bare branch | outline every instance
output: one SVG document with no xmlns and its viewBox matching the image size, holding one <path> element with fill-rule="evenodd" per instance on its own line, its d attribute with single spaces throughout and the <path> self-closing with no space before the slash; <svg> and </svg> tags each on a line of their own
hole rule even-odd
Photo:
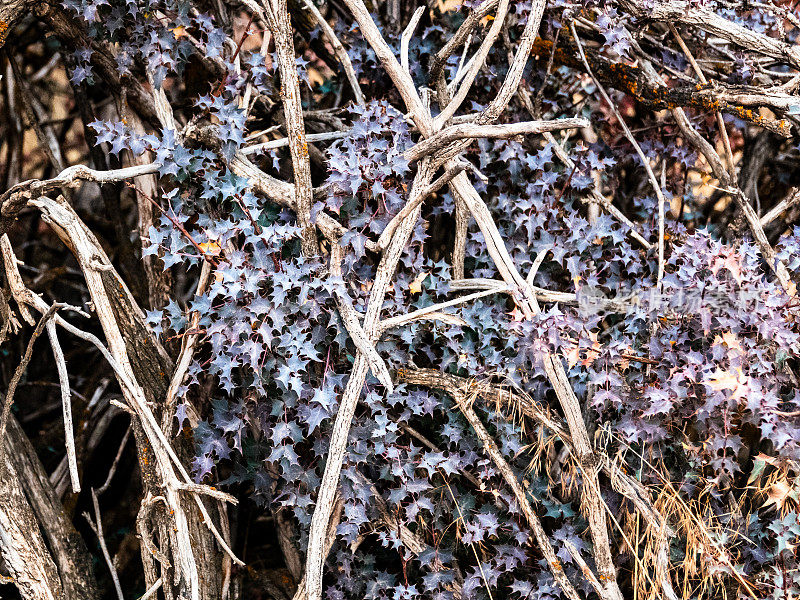
<svg viewBox="0 0 800 600">
<path fill-rule="evenodd" d="M 500 139 L 508 139 L 523 135 L 530 135 L 569 129 L 575 129 L 589 126 L 589 122 L 581 118 L 571 118 L 546 121 L 532 121 L 509 124 L 495 125 L 485 125 L 463 124 L 450 126 L 440 131 L 431 137 L 420 142 L 404 153 L 404 158 L 411 162 L 443 150 L 451 143 L 459 140 L 483 138 Z"/>
<path fill-rule="evenodd" d="M 275 149 L 288 146 L 290 142 L 289 138 L 282 138 L 244 147 L 240 151 L 242 155 L 247 156 L 266 150 Z M 327 141 L 341 139 L 345 138 L 351 135 L 351 131 L 336 131 L 306 135 L 306 141 L 310 142 Z"/>
<path fill-rule="evenodd" d="M 19 183 L 0 195 L 0 214 L 2 218 L 0 228 L 4 228 L 15 219 L 18 213 L 30 199 L 46 194 L 64 187 L 68 188 L 77 186 L 83 181 L 102 183 L 116 182 L 140 176 L 157 172 L 159 165 L 155 163 L 144 164 L 115 170 L 103 171 L 98 171 L 83 165 L 75 165 L 67 168 L 54 178 L 47 180 L 30 180 Z"/>
<path fill-rule="evenodd" d="M 620 0 L 620 4 L 633 15 L 650 20 L 677 23 L 693 26 L 747 49 L 777 59 L 786 60 L 795 67 L 800 68 L 800 49 L 777 39 L 769 37 L 728 20 L 709 10 L 691 5 L 683 0 L 668 0 L 650 4 L 645 4 L 631 0 Z"/>
<path fill-rule="evenodd" d="M 485 60 L 501 31 L 507 15 L 509 0 L 499 0 L 497 12 L 489 30 L 483 40 L 474 57 L 470 60 L 469 67 L 456 93 L 446 106 L 442 107 L 442 111 L 434 120 L 434 130 L 440 130 L 455 113 L 464 101 L 479 71 L 483 68 Z"/>
<path fill-rule="evenodd" d="M 464 173 L 453 179 L 453 185 L 458 186 L 458 190 L 479 226 L 486 242 L 488 251 L 504 280 L 510 285 L 519 288 L 522 293 L 517 302 L 527 319 L 540 312 L 535 294 L 519 273 L 485 204 Z M 579 459 L 584 467 L 586 477 L 596 480 L 597 474 L 588 465 L 594 464 L 594 454 L 578 400 L 570 384 L 561 361 L 545 351 L 541 351 L 541 358 L 545 372 L 564 411 L 571 434 L 574 440 Z M 604 582 L 609 598 L 622 599 L 616 579 L 616 571 L 611 553 L 604 510 L 601 500 L 591 490 L 599 488 L 596 484 L 584 489 L 581 499 L 589 521 L 600 579 Z"/>
<path fill-rule="evenodd" d="M 333 29 L 321 14 L 312 0 L 303 0 L 305 9 L 308 10 L 322 30 L 325 36 L 332 47 L 335 55 L 342 65 L 353 92 L 356 104 L 360 105 L 364 105 L 365 101 L 364 96 L 347 52 L 338 39 Z M 308 135 L 308 141 L 314 141 L 311 135 Z"/>
<path fill-rule="evenodd" d="M 406 382 L 442 390 L 455 398 L 469 394 L 477 394 L 490 406 L 498 408 L 507 407 L 510 415 L 521 414 L 551 431 L 565 443 L 574 457 L 578 456 L 572 437 L 560 418 L 549 410 L 532 399 L 520 390 L 516 392 L 486 383 L 480 383 L 432 369 L 404 369 L 398 370 L 398 378 Z M 668 536 L 675 534 L 668 525 L 665 518 L 655 509 L 648 490 L 636 479 L 627 474 L 621 467 L 602 453 L 597 453 L 601 467 L 608 477 L 614 489 L 631 501 L 649 525 L 660 536 L 659 559 L 661 566 L 659 578 L 662 589 L 666 597 L 672 600 L 678 599 L 670 582 L 667 568 Z"/>
<path fill-rule="evenodd" d="M 47 331 L 56 364 L 60 385 L 65 435 L 65 440 L 70 477 L 73 493 L 79 493 L 81 489 L 76 456 L 73 427 L 70 386 L 64 356 L 57 337 L 56 326 L 53 320 L 48 320 L 46 324 Z"/>
<path fill-rule="evenodd" d="M 55 314 L 59 306 L 55 304 L 45 310 L 30 338 L 24 354 L 20 363 L 14 373 L 9 384 L 3 401 L 2 414 L 0 417 L 0 440 L 4 437 L 8 420 L 16 389 L 32 357 L 33 345 L 43 331 L 48 322 Z M 6 254 L 5 247 L 7 244 L 7 237 L 3 235 L 4 259 Z M 4 447 L 0 446 L 0 459 L 2 458 L 3 448 Z"/>
<path fill-rule="evenodd" d="M 476 9 L 472 10 L 456 32 L 449 38 L 444 46 L 439 50 L 431 61 L 430 74 L 431 80 L 435 82 L 439 80 L 443 72 L 444 67 L 448 58 L 453 54 L 458 47 L 465 43 L 477 25 L 493 10 L 498 6 L 500 0 L 484 0 Z"/>
<path fill-rule="evenodd" d="M 338 488 L 341 469 L 351 424 L 369 367 L 369 361 L 362 352 L 358 352 L 336 416 L 333 428 L 324 474 L 317 496 L 317 500 L 309 535 L 306 570 L 307 600 L 319 600 L 322 593 L 322 579 L 325 556 L 324 541 L 334 506 L 333 502 Z M 420 209 L 419 204 L 398 228 L 383 255 L 374 280 L 362 327 L 373 344 L 377 336 L 378 320 L 384 297 L 406 243 L 419 217 Z M 412 199 L 429 185 L 432 173 L 423 160 L 419 167 L 410 194 Z"/>
<path fill-rule="evenodd" d="M 454 398 L 458 407 L 472 427 L 482 444 L 485 451 L 489 456 L 511 489 L 533 533 L 538 545 L 548 564 L 554 578 L 568 598 L 575 600 L 580 598 L 571 582 L 567 579 L 560 561 L 556 555 L 551 543 L 545 532 L 537 515 L 528 501 L 527 496 L 518 479 L 476 414 L 471 406 L 475 395 L 469 399 L 463 390 L 457 388 L 447 390 Z M 402 371 L 403 379 L 414 384 L 431 385 L 431 380 L 426 378 L 424 373 L 419 370 Z"/>
<path fill-rule="evenodd" d="M 760 219 L 760 223 L 762 227 L 765 227 L 781 215 L 792 207 L 800 203 L 800 189 L 795 189 L 792 193 L 777 204 L 764 215 Z"/>
<path fill-rule="evenodd" d="M 470 167 L 467 163 L 463 163 L 452 166 L 441 176 L 434 181 L 419 195 L 405 205 L 392 219 L 387 225 L 382 233 L 376 245 L 376 249 L 383 250 L 387 247 L 393 236 L 397 228 L 408 216 L 414 210 L 427 198 L 435 193 L 460 173 Z"/>
<path fill-rule="evenodd" d="M 381 64 L 392 79 L 413 118 L 416 125 L 424 137 L 430 136 L 435 130 L 429 113 L 423 104 L 410 76 L 402 67 L 388 45 L 380 33 L 363 1 L 364 0 L 343 0 L 343 2 L 352 13 L 360 27 L 363 35 L 374 51 Z"/>
<path fill-rule="evenodd" d="M 379 326 L 380 330 L 384 331 L 401 326 L 410 322 L 434 315 L 438 315 L 443 309 L 470 302 L 493 294 L 510 291 L 511 288 L 507 286 L 502 288 L 490 289 L 478 292 L 426 307 L 412 312 L 405 315 L 401 315 L 383 320 Z"/>
<path fill-rule="evenodd" d="M 627 138 L 640 158 L 659 204 L 659 215 L 663 214 L 666 201 L 659 183 L 648 160 L 626 123 L 622 118 L 604 88 L 596 78 L 586 58 L 581 41 L 577 34 L 574 22 L 570 22 L 570 29 L 578 48 L 579 55 L 587 72 L 603 98 L 611 109 Z M 657 278 L 657 286 L 660 287 L 664 272 L 663 215 L 659 221 L 659 258 Z"/>
<path fill-rule="evenodd" d="M 415 11 L 408 25 L 401 36 L 401 66 L 408 76 L 411 77 L 409 62 L 409 43 L 425 10 L 425 6 L 420 6 Z"/>
<path fill-rule="evenodd" d="M 105 540 L 103 532 L 101 516 L 96 492 L 92 488 L 92 499 L 94 510 L 94 519 L 87 511 L 82 514 L 97 537 L 102 553 L 110 572 L 117 596 L 118 600 L 124 600 L 124 597 L 115 565 L 109 553 Z"/>
<path fill-rule="evenodd" d="M 295 197 L 295 205 L 301 232 L 303 251 L 306 256 L 314 256 L 320 252 L 316 237 L 316 231 L 311 220 L 312 188 L 309 158 L 301 101 L 299 81 L 296 66 L 292 27 L 285 0 L 267 0 L 270 4 L 272 18 L 268 20 L 274 38 L 282 85 L 282 98 L 290 151 L 294 171 Z"/>
</svg>

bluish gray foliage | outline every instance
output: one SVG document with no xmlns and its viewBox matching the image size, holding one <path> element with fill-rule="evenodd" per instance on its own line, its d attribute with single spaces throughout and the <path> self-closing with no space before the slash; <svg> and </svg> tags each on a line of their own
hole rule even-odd
<svg viewBox="0 0 800 600">
<path fill-rule="evenodd" d="M 657 252 L 637 245 L 626 226 L 604 213 L 591 225 L 581 202 L 597 180 L 614 192 L 647 240 L 657 240 L 656 204 L 646 180 L 625 183 L 641 166 L 628 142 L 616 133 L 607 108 L 591 95 L 582 100 L 579 73 L 558 64 L 548 76 L 542 59 L 527 66 L 525 86 L 546 88 L 540 103 L 546 118 L 578 113 L 606 126 L 594 144 L 573 136 L 564 144 L 576 168 L 567 170 L 541 139 L 478 141 L 464 154 L 488 179 L 475 179 L 519 272 L 527 273 L 537 255 L 548 252 L 534 283 L 539 287 L 577 294 L 579 303 L 546 303 L 541 314 L 527 320 L 507 295 L 488 296 L 454 310 L 464 324 L 418 321 L 388 333 L 376 347 L 391 369 L 413 364 L 516 386 L 542 405 L 557 406 L 538 358 L 543 347 L 562 358 L 598 445 L 657 494 L 669 489 L 706 519 L 712 536 L 732 562 L 717 569 L 736 569 L 767 597 L 788 598 L 798 594 L 796 545 L 800 530 L 792 504 L 769 505 L 751 487 L 765 465 L 776 478 L 800 458 L 799 401 L 794 360 L 800 348 L 798 304 L 782 291 L 751 241 L 725 242 L 719 227 L 692 216 L 697 196 L 685 181 L 698 156 L 652 113 L 640 118 L 637 134 L 647 155 L 665 165 L 665 193 L 683 212 L 667 219 L 668 246 L 663 288 L 656 293 Z M 190 313 L 197 310 L 204 349 L 191 364 L 181 398 L 201 387 L 214 393 L 193 433 L 198 453 L 192 468 L 196 480 L 247 491 L 258 504 L 289 507 L 300 526 L 299 547 L 304 547 L 325 460 L 331 426 L 356 350 L 339 318 L 325 261 L 302 258 L 295 215 L 264 200 L 224 164 L 243 146 L 251 129 L 240 102 L 248 88 L 271 97 L 280 87 L 273 60 L 243 49 L 235 67 L 215 19 L 182 1 L 65 0 L 64 5 L 85 21 L 95 37 L 119 43 L 119 73 L 144 64 L 156 87 L 181 77 L 192 54 L 225 64 L 225 76 L 198 98 L 181 98 L 196 117 L 214 124 L 221 151 L 183 143 L 171 129 L 140 137 L 122 123 L 92 122 L 98 141 L 113 154 L 152 152 L 159 166 L 161 216 L 145 253 L 160 256 L 165 268 L 196 273 L 204 259 L 215 263 L 208 291 L 182 306 L 175 302 L 147 316 L 155 331 L 164 338 L 185 334 Z M 327 598 L 451 599 L 455 583 L 465 599 L 497 597 L 548 599 L 562 595 L 532 540 L 519 506 L 451 398 L 435 390 L 398 385 L 391 395 L 370 377 L 353 424 L 341 482 L 344 507 L 326 581 Z M 313 218 L 326 211 L 346 227 L 344 275 L 358 311 L 363 311 L 379 257 L 366 249 L 405 203 L 415 168 L 402 155 L 418 138 L 371 49 L 345 19 L 337 19 L 337 30 L 371 99 L 343 114 L 350 132 L 326 147 L 326 193 L 315 201 Z M 591 564 L 592 550 L 573 490 L 580 487 L 580 475 L 567 469 L 553 482 L 535 455 L 541 427 L 505 417 L 499 406 L 475 406 L 525 486 L 572 581 L 585 582 L 564 543 L 569 540 Z M 381 313 L 385 319 L 452 298 L 449 249 L 454 199 L 446 188 L 430 201 L 407 246 Z M 634 60 L 629 30 L 641 25 L 609 3 L 586 3 L 597 7 L 598 52 L 615 61 Z M 477 2 L 465 2 L 460 10 L 439 12 L 411 40 L 413 63 L 425 65 Z M 505 49 L 494 48 L 463 110 L 479 111 L 499 87 L 508 65 Z M 419 534 L 429 547 L 415 556 L 392 527 L 380 528 L 354 552 L 350 549 L 379 519 L 374 495 L 381 495 L 396 522 Z M 472 225 L 467 238 L 466 271 L 470 277 L 499 278 L 481 233 Z M 773 32 L 778 24 L 773 10 L 738 11 L 721 2 L 697 2 L 755 31 Z M 795 276 L 800 265 L 800 227 L 779 239 L 777 250 Z M 564 1 L 549 4 L 540 34 L 550 40 L 563 25 Z M 71 81 L 92 83 L 91 49 L 77 51 Z M 280 150 L 255 158 L 268 173 L 287 174 L 288 152 Z M 507 28 L 513 46 L 526 23 L 528 2 L 517 2 Z M 687 533 L 677 522 L 670 557 L 676 566 L 686 559 Z M 663 49 L 663 66 L 682 71 L 687 64 L 682 54 Z M 753 68 L 743 56 L 730 82 L 750 82 Z M 605 498 L 615 515 L 632 508 L 609 487 Z M 599 296 L 622 301 L 609 311 L 580 300 Z M 317 89 L 304 96 L 309 110 L 334 92 Z M 620 542 L 619 568 L 631 572 L 633 557 Z M 511 103 L 508 120 L 531 119 L 521 104 Z M 713 139 L 713 118 L 699 123 L 705 136 Z M 188 422 L 183 400 L 175 413 L 181 426 Z M 405 426 L 419 430 L 434 446 L 423 445 Z M 453 76 L 460 56 L 452 56 L 445 69 Z M 197 45 L 174 33 L 181 27 L 193 35 Z M 418 83 L 427 85 L 422 68 L 413 70 Z M 744 126 L 728 117 L 731 130 Z M 476 488 L 465 472 L 481 481 Z"/>
</svg>

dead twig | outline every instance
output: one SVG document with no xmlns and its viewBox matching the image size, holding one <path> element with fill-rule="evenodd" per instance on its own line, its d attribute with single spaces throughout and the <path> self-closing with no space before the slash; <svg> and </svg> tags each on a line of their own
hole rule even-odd
<svg viewBox="0 0 800 600">
<path fill-rule="evenodd" d="M 81 491 L 73 429 L 73 424 L 71 404 L 71 395 L 67 370 L 64 355 L 57 338 L 56 325 L 52 319 L 48 319 L 46 327 L 56 364 L 59 379 L 64 423 L 66 452 L 73 494 Z"/>
<path fill-rule="evenodd" d="M 118 600 L 124 600 L 124 597 L 116 568 L 108 550 L 103 533 L 102 522 L 97 495 L 93 488 L 91 492 L 94 511 L 94 518 L 88 512 L 84 512 L 83 515 L 90 527 L 97 537 L 100 548 L 109 570 L 114 585 Z"/>
<path fill-rule="evenodd" d="M 477 393 L 469 397 L 463 392 L 459 392 L 454 397 L 457 406 L 472 427 L 483 446 L 484 450 L 489 456 L 511 489 L 533 533 L 538 546 L 545 558 L 552 574 L 566 596 L 572 600 L 579 600 L 580 597 L 572 584 L 567 577 L 549 539 L 546 534 L 536 513 L 527 498 L 525 491 L 511 468 L 473 409 L 472 404 Z"/>
<path fill-rule="evenodd" d="M 298 74 L 296 68 L 292 26 L 287 6 L 286 0 L 261 0 L 266 9 L 263 13 L 273 35 L 282 85 L 282 99 L 288 139 L 294 174 L 295 202 L 298 221 L 300 225 L 303 253 L 307 256 L 316 256 L 319 252 L 319 247 L 316 237 L 316 230 L 311 218 L 311 209 L 313 193 L 308 149 L 302 109 Z"/>
<path fill-rule="evenodd" d="M 567 129 L 575 129 L 589 126 L 589 122 L 585 119 L 579 118 L 568 118 L 545 121 L 532 121 L 509 124 L 495 125 L 485 125 L 465 124 L 453 125 L 418 143 L 404 153 L 404 158 L 410 162 L 416 161 L 423 157 L 442 151 L 451 143 L 459 140 L 484 138 L 495 139 L 509 139 L 523 135 L 530 135 Z"/>
<path fill-rule="evenodd" d="M 117 452 L 104 482 L 100 487 L 92 491 L 98 496 L 103 494 L 108 489 L 115 474 L 120 460 L 131 434 L 132 429 L 129 425 L 121 441 Z"/>
<path fill-rule="evenodd" d="M 35 328 L 28 343 L 24 354 L 10 381 L 3 401 L 2 412 L 0 415 L 0 439 L 2 439 L 5 435 L 8 420 L 16 389 L 32 357 L 33 347 L 35 342 L 42 333 L 50 319 L 54 317 L 59 307 L 59 304 L 53 304 L 44 311 Z M 4 448 L 0 445 L 0 461 L 1 463 Z"/>
<path fill-rule="evenodd" d="M 340 62 L 344 70 L 353 92 L 355 101 L 357 105 L 364 105 L 365 101 L 364 96 L 351 62 L 346 50 L 338 39 L 333 29 L 320 12 L 312 0 L 303 0 L 304 7 L 313 17 L 322 30 L 325 36 L 332 47 L 335 55 Z M 313 141 L 312 136 L 308 136 L 308 141 Z"/>
<path fill-rule="evenodd" d="M 602 85 L 594 74 L 584 52 L 583 46 L 575 28 L 574 20 L 569 26 L 577 46 L 580 58 L 589 76 L 614 115 L 622 129 L 626 137 L 633 147 L 642 163 L 658 202 L 659 208 L 659 231 L 658 254 L 657 287 L 660 287 L 664 272 L 664 230 L 663 217 L 666 200 L 660 185 L 652 169 L 649 160 L 644 153 L 624 120 L 621 116 Z"/>
</svg>

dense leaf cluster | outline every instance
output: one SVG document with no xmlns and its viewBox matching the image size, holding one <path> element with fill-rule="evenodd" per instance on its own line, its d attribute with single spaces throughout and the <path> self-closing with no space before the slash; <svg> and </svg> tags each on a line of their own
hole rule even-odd
<svg viewBox="0 0 800 600">
<path fill-rule="evenodd" d="M 527 320 L 511 295 L 497 293 L 449 311 L 459 319 L 415 321 L 388 332 L 376 346 L 391 370 L 412 364 L 509 385 L 543 405 L 557 407 L 539 358 L 545 348 L 563 360 L 599 450 L 615 459 L 649 488 L 678 531 L 670 546 L 673 565 L 683 564 L 689 581 L 700 567 L 724 581 L 734 568 L 767 595 L 797 594 L 798 566 L 794 550 L 800 530 L 791 494 L 766 502 L 755 489 L 770 478 L 790 481 L 800 454 L 797 354 L 800 348 L 798 303 L 783 292 L 753 242 L 728 233 L 700 213 L 710 190 L 697 184 L 698 160 L 669 118 L 631 109 L 642 147 L 662 178 L 670 205 L 664 281 L 657 282 L 657 204 L 638 160 L 588 81 L 574 70 L 542 60 L 529 64 L 524 80 L 546 119 L 581 114 L 596 122 L 600 135 L 558 139 L 576 166 L 568 170 L 549 143 L 536 138 L 476 141 L 465 154 L 481 177 L 469 173 L 488 205 L 515 265 L 523 275 L 544 252 L 534 285 L 573 296 L 561 302 L 544 301 L 541 314 Z M 331 426 L 356 350 L 337 312 L 333 286 L 342 284 L 362 312 L 380 257 L 366 248 L 405 204 L 414 168 L 402 155 L 419 137 L 366 42 L 341 18 L 336 27 L 371 100 L 339 114 L 344 136 L 326 146 L 312 218 L 326 212 L 346 227 L 343 281 L 330 277 L 324 258 L 302 258 L 295 214 L 268 202 L 227 166 L 255 130 L 247 103 L 281 89 L 272 60 L 255 49 L 228 48 L 224 29 L 186 2 L 66 0 L 96 38 L 116 44 L 119 74 L 143 67 L 155 88 L 164 87 L 190 118 L 210 122 L 221 145 L 209 148 L 168 129 L 141 136 L 121 122 L 95 121 L 96 140 L 113 154 L 149 152 L 159 165 L 161 214 L 144 253 L 159 256 L 165 268 L 197 273 L 204 262 L 213 264 L 210 284 L 184 305 L 174 302 L 147 317 L 163 339 L 199 332 L 203 347 L 189 368 L 175 415 L 182 426 L 190 422 L 185 401 L 212 391 L 194 427 L 196 479 L 247 491 L 263 506 L 290 508 L 305 542 L 328 447 Z M 341 484 L 344 505 L 327 581 L 328 598 L 454 598 L 559 598 L 561 593 L 535 549 L 518 504 L 452 400 L 441 392 L 398 384 L 391 394 L 370 376 L 352 427 Z M 592 551 L 577 504 L 581 475 L 558 458 L 562 447 L 544 427 L 509 417 L 508 407 L 475 405 L 542 517 L 571 581 L 584 581 L 566 541 L 591 562 Z M 383 305 L 383 319 L 453 298 L 450 249 L 456 200 L 446 188 L 427 202 Z M 633 61 L 635 20 L 601 2 L 593 16 L 598 53 L 615 61 Z M 426 65 L 477 1 L 453 10 L 433 10 L 410 44 L 413 64 Z M 504 77 L 509 57 L 498 45 L 477 78 L 464 112 L 481 111 Z M 607 214 L 590 218 L 584 201 L 597 184 L 610 191 L 653 247 L 647 251 L 631 237 L 629 227 Z M 782 23 L 777 10 L 737 10 L 724 2 L 696 2 L 754 31 L 775 33 Z M 224 70 L 221 80 L 197 97 L 184 97 L 180 79 L 191 60 L 206 61 Z M 468 230 L 465 272 L 473 278 L 499 278 L 479 229 Z M 577 7 L 554 1 L 546 11 L 540 36 L 553 40 Z M 777 251 L 795 276 L 800 266 L 800 228 L 780 235 Z M 323 110 L 345 78 L 332 73 L 333 84 L 303 91 L 307 110 Z M 266 172 L 285 176 L 292 168 L 285 147 L 252 157 Z M 684 521 L 699 514 L 708 531 L 707 546 L 698 558 Z M 89 48 L 76 52 L 72 83 L 94 82 Z M 604 498 L 627 532 L 633 508 L 610 488 Z M 528 2 L 518 2 L 506 32 L 512 47 L 526 22 Z M 683 55 L 664 46 L 659 68 L 682 72 L 688 67 Z M 742 52 L 730 82 L 751 82 L 754 67 Z M 627 548 L 619 555 L 619 569 L 632 573 L 636 559 Z M 691 115 L 706 136 L 714 137 L 713 118 Z M 510 107 L 510 120 L 530 120 L 522 101 Z M 412 531 L 425 547 L 412 547 L 400 532 Z M 727 118 L 731 132 L 746 130 L 746 123 Z M 454 55 L 445 70 L 455 76 L 461 57 Z M 423 68 L 412 70 L 416 83 L 426 84 Z M 726 563 L 711 546 L 725 549 Z"/>
</svg>

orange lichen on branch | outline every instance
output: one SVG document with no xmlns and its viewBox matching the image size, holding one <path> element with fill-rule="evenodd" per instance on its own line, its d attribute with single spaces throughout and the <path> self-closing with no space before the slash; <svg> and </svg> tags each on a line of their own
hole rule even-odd
<svg viewBox="0 0 800 600">
<path fill-rule="evenodd" d="M 762 115 L 758 110 L 730 103 L 712 95 L 714 88 L 713 84 L 701 84 L 677 87 L 670 87 L 666 85 L 653 85 L 639 67 L 620 62 L 613 62 L 601 56 L 590 47 L 584 47 L 585 53 L 594 73 L 603 84 L 629 95 L 647 107 L 658 110 L 688 107 L 703 111 L 715 112 L 719 110 L 788 138 L 792 135 L 789 122 L 783 119 L 778 120 Z M 582 70 L 583 66 L 578 57 L 577 49 L 570 39 L 559 43 L 553 55 L 554 64 Z M 536 61 L 546 62 L 553 51 L 551 41 L 537 38 L 532 49 L 532 56 Z"/>
</svg>

